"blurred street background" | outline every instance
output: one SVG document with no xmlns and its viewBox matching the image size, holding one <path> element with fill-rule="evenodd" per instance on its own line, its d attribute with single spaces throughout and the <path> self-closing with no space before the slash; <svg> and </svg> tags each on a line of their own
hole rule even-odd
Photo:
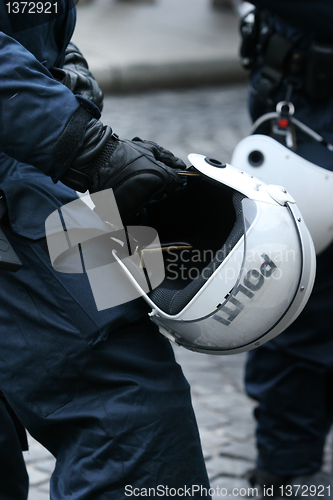
<svg viewBox="0 0 333 500">
<path fill-rule="evenodd" d="M 159 143 L 187 162 L 188 153 L 208 155 L 228 162 L 237 143 L 250 132 L 250 121 L 247 110 L 247 77 L 238 60 L 239 38 L 238 26 L 239 20 L 236 10 L 225 5 L 214 7 L 212 0 L 158 0 L 145 2 L 136 0 L 86 0 L 78 3 L 78 20 L 74 40 L 88 60 L 90 67 L 106 93 L 102 121 L 110 125 L 119 136 L 130 139 L 136 135 Z M 255 454 L 253 409 L 255 404 L 244 394 L 243 377 L 246 355 L 210 356 L 191 352 L 175 346 L 176 356 L 190 384 L 209 476 L 213 488 L 225 488 L 231 498 L 233 489 L 237 488 L 240 496 L 247 498 L 249 494 L 246 472 L 254 466 Z M 54 466 L 54 458 L 34 440 L 29 437 L 30 449 L 25 456 L 31 483 L 29 500 L 47 500 L 49 496 L 49 479 Z M 327 468 L 331 468 L 331 439 L 327 446 Z"/>
</svg>

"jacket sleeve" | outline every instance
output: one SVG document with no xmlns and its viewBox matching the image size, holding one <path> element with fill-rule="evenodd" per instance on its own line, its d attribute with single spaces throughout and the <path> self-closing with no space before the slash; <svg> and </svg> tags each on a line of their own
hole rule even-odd
<svg viewBox="0 0 333 500">
<path fill-rule="evenodd" d="M 54 79 L 49 71 L 24 47 L 14 39 L 0 31 L 0 151 L 21 162 L 31 164 L 56 181 L 61 177 L 67 168 L 67 165 L 62 164 L 49 154 L 52 148 L 61 135 L 67 123 L 80 106 L 79 102 L 70 90 Z M 73 156 L 77 153 L 74 149 Z"/>
<path fill-rule="evenodd" d="M 333 9 L 331 1 L 323 0 L 249 0 L 255 5 L 261 9 L 266 9 L 279 16 L 286 22 L 300 29 L 314 34 L 321 41 L 333 43 L 333 32 L 332 28 L 333 20 Z"/>
<path fill-rule="evenodd" d="M 50 71 L 54 78 L 60 82 L 68 88 L 75 94 L 80 95 L 93 102 L 102 112 L 104 95 L 93 75 L 89 69 L 88 63 L 76 45 L 70 42 L 67 47 L 65 53 L 65 59 L 62 67 L 52 67 Z"/>
</svg>

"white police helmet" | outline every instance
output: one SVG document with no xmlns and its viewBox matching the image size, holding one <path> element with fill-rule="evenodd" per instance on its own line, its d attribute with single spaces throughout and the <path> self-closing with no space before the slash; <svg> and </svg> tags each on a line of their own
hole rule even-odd
<svg viewBox="0 0 333 500">
<path fill-rule="evenodd" d="M 142 289 L 129 266 L 114 251 L 114 257 L 136 289 L 152 308 L 150 318 L 165 336 L 188 349 L 209 354 L 229 354 L 249 350 L 264 343 L 279 334 L 293 322 L 305 306 L 312 289 L 315 273 L 315 255 L 313 243 L 302 216 L 291 195 L 281 186 L 269 185 L 239 169 L 215 159 L 192 153 L 189 157 L 192 167 L 187 172 L 187 187 L 171 200 L 167 198 L 150 206 L 148 210 L 148 224 L 158 231 L 160 241 L 165 242 L 165 279 L 148 294 Z"/>
<path fill-rule="evenodd" d="M 231 161 L 232 165 L 256 176 L 266 182 L 285 186 L 294 198 L 301 212 L 313 240 L 317 255 L 327 248 L 333 241 L 333 172 L 327 168 L 333 168 L 333 157 L 332 146 L 326 143 L 322 137 L 292 116 L 293 110 L 285 116 L 281 115 L 281 104 L 290 105 L 290 103 L 279 103 L 276 112 L 269 113 L 259 118 L 254 124 L 250 135 L 239 142 L 233 153 Z M 301 141 L 296 140 L 301 134 Z"/>
</svg>

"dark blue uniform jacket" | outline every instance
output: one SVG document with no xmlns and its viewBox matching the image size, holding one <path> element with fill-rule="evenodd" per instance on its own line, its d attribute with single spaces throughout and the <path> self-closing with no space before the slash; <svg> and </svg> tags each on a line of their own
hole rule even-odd
<svg viewBox="0 0 333 500">
<path fill-rule="evenodd" d="M 70 118 L 79 105 L 78 101 L 69 89 L 54 80 L 48 69 L 53 66 L 62 66 L 64 51 L 74 31 L 76 16 L 75 6 L 68 0 L 58 0 L 58 12 L 62 13 L 45 22 L 39 13 L 19 15 L 9 14 L 5 1 L 0 3 L 0 188 L 4 191 L 8 206 L 10 222 L 14 231 L 23 236 L 35 239 L 44 236 L 44 221 L 52 211 L 76 197 L 76 193 L 61 183 L 54 183 L 64 172 L 65 166 L 58 163 L 50 156 L 49 152 Z"/>
</svg>

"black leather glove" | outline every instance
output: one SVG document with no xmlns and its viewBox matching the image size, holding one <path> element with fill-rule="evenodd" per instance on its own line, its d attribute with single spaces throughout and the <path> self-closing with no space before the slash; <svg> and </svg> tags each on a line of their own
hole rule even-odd
<svg viewBox="0 0 333 500">
<path fill-rule="evenodd" d="M 183 170 L 186 166 L 181 160 L 165 149 L 150 141 L 143 141 L 137 137 L 132 141 L 121 139 L 112 132 L 111 128 L 102 124 L 97 118 L 91 118 L 86 125 L 83 144 L 60 181 L 77 191 L 94 193 L 105 189 L 112 188 L 115 196 L 120 214 L 124 223 L 128 223 L 136 214 L 139 210 L 146 206 L 151 200 L 160 198 L 164 193 L 170 194 L 183 184 L 182 180 L 175 169 Z"/>
<path fill-rule="evenodd" d="M 62 68 L 54 67 L 50 69 L 50 71 L 55 79 L 70 89 L 75 94 L 79 95 L 93 102 L 102 112 L 104 95 L 97 82 L 90 71 L 87 62 L 80 51 L 74 44 L 70 42 L 65 52 L 65 61 Z"/>
</svg>

